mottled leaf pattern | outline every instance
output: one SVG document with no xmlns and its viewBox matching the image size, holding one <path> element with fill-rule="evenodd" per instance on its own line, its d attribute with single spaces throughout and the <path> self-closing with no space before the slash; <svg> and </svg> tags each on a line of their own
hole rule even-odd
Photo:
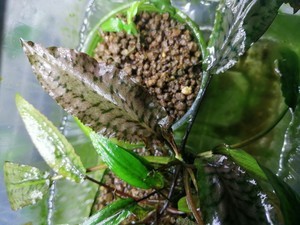
<svg viewBox="0 0 300 225">
<path fill-rule="evenodd" d="M 218 7 L 216 14 L 214 28 L 208 46 L 208 56 L 204 61 L 208 71 L 218 74 L 225 71 L 234 65 L 237 61 L 239 56 L 243 54 L 250 46 L 254 41 L 258 40 L 270 25 L 274 19 L 281 4 L 274 0 L 267 1 L 263 0 L 221 0 Z"/>
<path fill-rule="evenodd" d="M 79 157 L 75 152 L 74 148 L 68 141 L 51 122 L 35 108 L 19 95 L 16 95 L 16 105 L 20 115 L 30 136 L 32 141 L 36 147 L 40 154 L 49 166 L 56 172 L 66 178 L 73 181 L 78 182 L 83 182 L 85 174 L 85 169 Z"/>
<path fill-rule="evenodd" d="M 129 78 L 122 71 L 118 71 L 115 67 L 99 63 L 93 58 L 84 53 L 80 53 L 74 50 L 52 47 L 47 49 L 39 45 L 32 42 L 23 42 L 23 47 L 32 65 L 34 72 L 42 85 L 49 94 L 69 113 L 77 117 L 86 125 L 90 127 L 95 131 L 107 137 L 114 137 L 120 140 L 124 140 L 132 142 L 137 142 L 152 137 L 161 138 L 171 125 L 166 112 L 159 104 L 155 98 L 151 96 L 143 87 L 135 83 Z"/>
<path fill-rule="evenodd" d="M 256 181 L 249 176 L 248 173 L 231 161 L 226 156 L 216 155 L 204 162 L 198 160 L 194 161 L 197 168 L 197 179 L 199 191 L 200 205 L 203 215 L 206 224 L 215 225 L 258 225 L 282 224 L 280 211 L 277 211 L 277 209 L 266 193 L 264 193 Z"/>
<path fill-rule="evenodd" d="M 48 191 L 50 184 L 49 173 L 45 172 L 42 172 L 37 168 L 25 165 L 22 165 L 10 162 L 4 162 L 4 178 L 6 186 L 9 201 L 12 209 L 16 210 L 26 206 L 35 204 L 39 199 L 40 201 Z"/>
</svg>

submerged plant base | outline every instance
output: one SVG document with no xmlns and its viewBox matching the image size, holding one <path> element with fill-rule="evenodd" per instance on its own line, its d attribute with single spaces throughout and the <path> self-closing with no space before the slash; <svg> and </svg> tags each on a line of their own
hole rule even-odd
<svg viewBox="0 0 300 225">
<path fill-rule="evenodd" d="M 116 65 L 120 69 L 122 69 L 137 82 L 146 88 L 151 94 L 156 96 L 161 105 L 166 109 L 168 113 L 173 119 L 177 120 L 183 116 L 192 105 L 200 88 L 201 80 L 201 54 L 198 44 L 193 39 L 192 32 L 184 25 L 171 18 L 168 13 L 163 14 L 143 12 L 135 16 L 135 23 L 139 33 L 137 36 L 127 34 L 124 31 L 115 33 L 111 32 L 102 33 L 102 42 L 100 42 L 94 52 L 94 56 L 98 61 Z"/>
</svg>

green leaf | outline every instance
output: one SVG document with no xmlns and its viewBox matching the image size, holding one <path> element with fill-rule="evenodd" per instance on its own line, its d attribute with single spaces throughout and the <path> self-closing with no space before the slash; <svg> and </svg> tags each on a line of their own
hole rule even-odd
<svg viewBox="0 0 300 225">
<path fill-rule="evenodd" d="M 49 173 L 45 172 L 41 172 L 38 168 L 25 165 L 18 164 L 10 162 L 4 162 L 4 179 L 7 191 L 9 201 L 12 209 L 15 210 L 22 208 L 26 206 L 36 204 L 37 201 L 41 200 L 44 196 L 48 192 L 50 184 Z"/>
<path fill-rule="evenodd" d="M 181 198 L 180 198 L 177 204 L 178 211 L 179 210 L 183 212 L 190 213 L 191 211 L 188 206 L 186 198 L 186 196 L 185 196 Z"/>
<path fill-rule="evenodd" d="M 299 97 L 300 72 L 299 65 L 299 59 L 296 53 L 288 48 L 284 48 L 279 50 L 280 57 L 277 62 L 277 66 L 276 70 L 278 74 L 279 74 L 281 78 L 281 82 L 282 86 L 281 85 L 283 95 L 285 98 L 285 102 L 288 106 L 294 110 L 297 105 Z"/>
<path fill-rule="evenodd" d="M 229 157 L 232 161 L 236 163 L 253 176 L 257 176 L 256 177 L 266 181 L 268 179 L 267 178 L 260 166 L 257 162 L 255 158 L 243 150 L 231 149 L 225 146 L 216 149 L 215 153 L 219 154 L 223 154 Z"/>
<path fill-rule="evenodd" d="M 129 8 L 128 10 L 127 8 L 127 23 L 130 24 L 134 24 L 134 21 L 133 20 L 136 15 L 138 11 L 138 7 L 144 2 L 142 1 L 135 1 L 137 2 L 133 2 Z"/>
<path fill-rule="evenodd" d="M 118 224 L 128 217 L 131 213 L 131 208 L 135 206 L 136 204 L 134 200 L 130 198 L 126 199 L 120 199 L 107 206 L 93 215 L 81 225 L 116 225 Z"/>
<path fill-rule="evenodd" d="M 199 192 L 200 206 L 205 224 L 234 225 L 239 225 L 243 224 L 252 225 L 272 225 L 283 224 L 281 220 L 282 216 L 280 211 L 277 210 L 278 208 L 271 200 L 268 195 L 264 192 L 255 180 L 244 170 L 225 156 L 216 155 L 211 158 L 203 160 L 197 159 L 194 164 L 197 169 L 197 175 L 196 175 Z"/>
<path fill-rule="evenodd" d="M 161 174 L 157 172 L 149 170 L 143 163 L 138 156 L 135 156 L 134 152 L 129 152 L 121 147 L 115 144 L 108 139 L 101 136 L 93 132 L 90 136 L 93 144 L 96 150 L 101 157 L 104 162 L 106 163 L 110 170 L 114 173 L 121 179 L 133 186 L 145 189 L 153 188 L 162 188 L 164 184 L 163 178 Z"/>
<path fill-rule="evenodd" d="M 167 12 L 171 14 L 171 15 L 175 14 L 176 10 L 175 9 L 172 5 L 170 0 L 150 0 L 150 4 L 151 2 L 156 8 L 160 10 L 161 13 L 163 13 Z"/>
<path fill-rule="evenodd" d="M 210 72 L 218 74 L 225 71 L 234 65 L 242 54 L 249 48 L 251 44 L 259 39 L 271 24 L 278 12 L 278 10 L 281 4 L 276 0 L 272 0 L 267 2 L 263 1 L 254 1 L 250 0 L 240 1 L 221 0 L 216 13 L 214 26 L 207 49 L 208 49 L 209 54 L 204 60 L 205 66 Z"/>
<path fill-rule="evenodd" d="M 280 201 L 280 207 L 282 211 L 285 221 L 285 225 L 295 225 L 299 223 L 300 219 L 300 198 L 298 194 L 292 189 L 283 181 L 274 174 L 268 169 L 264 167 L 262 167 L 263 170 L 274 189 L 276 194 L 278 197 Z"/>
<path fill-rule="evenodd" d="M 111 18 L 105 21 L 101 24 L 101 30 L 105 32 L 120 32 L 124 30 L 124 28 L 125 22 L 119 18 Z"/>
<path fill-rule="evenodd" d="M 16 98 L 16 105 L 20 115 L 30 136 L 32 141 L 38 150 L 40 154 L 49 166 L 56 172 L 66 178 L 72 181 L 79 182 L 83 182 L 85 174 L 85 169 L 80 159 L 76 154 L 72 146 L 67 140 L 51 122 L 35 108 L 19 95 L 17 93 Z"/>
<path fill-rule="evenodd" d="M 102 63 L 99 63 L 93 58 L 84 53 L 80 53 L 74 50 L 54 47 L 46 49 L 41 46 L 32 42 L 26 42 L 22 41 L 23 48 L 31 63 L 35 74 L 42 85 L 49 94 L 68 112 L 90 127 L 95 131 L 110 138 L 116 137 L 119 140 L 123 140 L 134 143 L 154 138 L 163 139 L 163 137 L 171 135 L 169 129 L 172 124 L 165 110 L 158 102 L 155 97 L 150 95 L 143 87 L 135 83 L 121 71 L 119 71 L 113 66 L 108 66 Z"/>
</svg>

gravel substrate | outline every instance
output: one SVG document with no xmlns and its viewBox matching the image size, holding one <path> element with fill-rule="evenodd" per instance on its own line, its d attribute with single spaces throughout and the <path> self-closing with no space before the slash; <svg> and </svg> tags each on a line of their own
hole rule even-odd
<svg viewBox="0 0 300 225">
<path fill-rule="evenodd" d="M 113 64 L 120 69 L 122 69 L 137 82 L 144 86 L 151 94 L 155 95 L 162 106 L 166 109 L 168 114 L 176 120 L 183 116 L 192 104 L 199 90 L 201 82 L 201 53 L 197 44 L 193 39 L 192 33 L 183 25 L 170 18 L 169 14 L 161 14 L 143 12 L 135 18 L 135 23 L 139 32 L 139 36 L 129 35 L 125 32 L 111 33 L 101 33 L 104 42 L 99 43 L 94 53 L 94 57 L 99 61 L 109 64 Z M 113 187 L 117 190 L 124 192 L 137 198 L 143 198 L 155 190 L 143 190 L 131 187 L 115 177 L 112 173 L 107 173 L 104 179 L 106 184 Z M 103 187 L 100 187 L 100 194 L 97 201 L 98 202 L 97 209 L 101 209 L 115 200 L 116 195 Z M 159 219 L 159 224 L 174 224 L 178 215 L 174 215 L 166 211 Z M 158 194 L 154 194 L 150 199 L 158 209 L 163 205 L 165 198 Z M 151 155 L 167 155 L 167 152 L 155 152 L 150 152 Z M 153 221 L 157 215 L 154 213 L 148 220 Z M 141 149 L 138 153 L 143 156 L 145 149 Z M 181 190 L 179 184 L 177 192 Z M 125 17 L 119 17 L 125 20 Z M 166 191 L 164 195 L 169 194 Z M 172 176 L 167 179 L 171 180 Z"/>
<path fill-rule="evenodd" d="M 135 18 L 135 23 L 139 32 L 139 36 L 129 35 L 124 32 L 112 33 L 102 32 L 103 42 L 99 43 L 95 51 L 94 57 L 99 61 L 111 64 L 115 64 L 118 68 L 123 70 L 136 81 L 146 87 L 151 94 L 155 95 L 162 106 L 167 110 L 168 114 L 176 120 L 183 116 L 192 104 L 199 90 L 201 79 L 201 53 L 196 42 L 193 39 L 192 32 L 183 25 L 170 18 L 169 14 L 161 14 L 143 12 Z"/>
</svg>

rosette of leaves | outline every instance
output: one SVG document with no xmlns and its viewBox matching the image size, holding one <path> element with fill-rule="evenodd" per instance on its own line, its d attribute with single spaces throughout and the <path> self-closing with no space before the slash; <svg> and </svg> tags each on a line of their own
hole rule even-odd
<svg viewBox="0 0 300 225">
<path fill-rule="evenodd" d="M 287 225 L 299 220 L 296 214 L 289 220 L 290 205 L 286 204 L 286 200 L 294 197 L 293 206 L 299 206 L 299 197 L 274 176 L 261 168 L 251 156 L 229 148 L 217 149 L 209 159 L 204 155 L 189 157 L 183 145 L 179 152 L 171 130 L 172 122 L 165 111 L 147 91 L 127 77 L 113 66 L 99 63 L 93 58 L 84 53 L 75 50 L 55 47 L 45 48 L 38 44 L 22 41 L 23 48 L 41 85 L 64 109 L 87 126 L 81 125 L 90 137 L 96 149 L 109 168 L 125 181 L 140 188 L 159 188 L 164 187 L 163 177 L 138 156 L 127 150 L 133 147 L 132 143 L 144 142 L 148 144 L 157 139 L 166 143 L 181 162 L 172 162 L 179 165 L 177 172 L 182 175 L 184 190 L 177 199 L 181 198 L 177 213 L 187 218 L 177 220 L 179 224 L 191 224 L 195 221 L 199 224 L 247 224 L 247 218 L 251 218 L 251 223 L 278 224 L 282 222 L 281 213 L 265 193 L 258 181 L 271 181 L 281 203 L 284 220 Z M 221 0 L 216 14 L 214 27 L 207 48 L 202 45 L 204 64 L 204 71 L 208 74 L 203 86 L 201 96 L 196 99 L 198 108 L 210 76 L 223 72 L 235 64 L 239 56 L 243 54 L 265 31 L 277 14 L 282 1 L 270 1 L 269 5 L 261 1 L 233 1 Z M 90 179 L 72 147 L 50 122 L 27 102 L 19 96 L 16 103 L 32 140 L 43 157 L 53 171 L 63 177 L 76 182 L 81 182 L 85 179 Z M 11 202 L 15 209 L 28 205 L 43 197 L 53 178 L 35 168 L 6 163 L 6 183 Z M 123 198 L 106 207 L 86 220 L 83 224 L 118 224 L 130 215 L 143 219 L 147 210 L 138 206 L 139 199 Z M 127 14 L 127 22 L 113 19 L 106 25 L 116 31 L 123 30 L 133 34 L 137 33 L 132 19 L 141 6 L 154 6 L 158 12 L 165 12 L 182 14 L 170 5 L 170 1 L 140 1 L 132 4 Z M 110 138 L 128 142 L 126 150 L 112 142 Z M 280 60 L 279 66 L 283 74 L 289 66 Z M 15 199 L 20 197 L 18 193 L 29 194 L 31 198 Z M 169 188 L 170 200 L 177 180 Z M 295 98 L 288 97 L 291 108 L 295 102 Z M 251 208 L 250 212 L 238 210 L 247 207 Z M 191 19 L 180 16 L 191 24 Z M 187 166 L 184 162 L 192 162 L 194 164 Z M 196 114 L 192 114 L 191 125 Z M 234 206 L 234 210 L 230 210 L 229 205 Z M 37 195 L 31 190 L 38 190 Z M 163 209 L 169 207 L 167 202 Z M 287 92 L 286 96 L 293 96 Z M 131 175 L 126 174 L 127 170 Z"/>
</svg>

